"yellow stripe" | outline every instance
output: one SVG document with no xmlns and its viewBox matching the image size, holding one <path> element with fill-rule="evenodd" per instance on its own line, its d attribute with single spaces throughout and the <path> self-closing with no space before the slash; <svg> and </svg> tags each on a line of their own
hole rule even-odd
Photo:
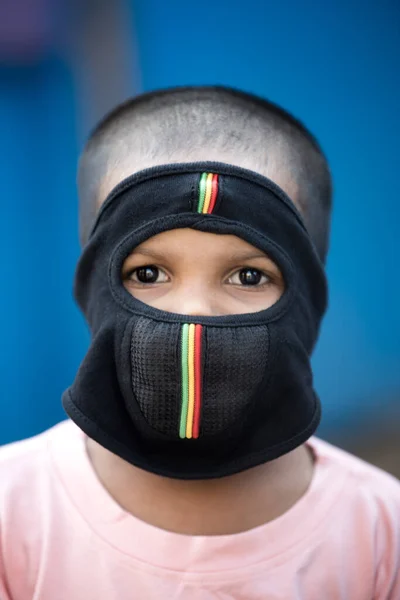
<svg viewBox="0 0 400 600">
<path fill-rule="evenodd" d="M 203 211 L 201 211 L 205 214 L 209 213 L 208 212 L 209 207 L 212 193 L 212 183 L 213 173 L 209 173 L 207 177 L 206 184 L 206 191 L 204 204 Z"/>
<path fill-rule="evenodd" d="M 194 351 L 195 329 L 195 324 L 189 324 L 188 356 L 188 371 L 189 389 L 188 408 L 186 428 L 186 437 L 191 440 L 192 437 L 194 406 L 195 389 L 194 372 Z"/>
</svg>

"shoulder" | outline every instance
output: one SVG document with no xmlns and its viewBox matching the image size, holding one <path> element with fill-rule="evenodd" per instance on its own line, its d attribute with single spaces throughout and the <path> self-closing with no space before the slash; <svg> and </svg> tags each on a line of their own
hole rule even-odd
<svg viewBox="0 0 400 600">
<path fill-rule="evenodd" d="M 38 550 L 43 540 L 46 522 L 49 520 L 55 491 L 57 487 L 53 464 L 51 457 L 50 446 L 61 437 L 70 438 L 73 428 L 67 420 L 36 436 L 0 447 L 0 567 L 3 560 L 10 573 L 18 572 L 25 567 L 27 558 L 26 554 L 28 546 L 32 545 Z"/>
<path fill-rule="evenodd" d="M 38 435 L 0 447 L 0 524 L 9 514 L 15 514 L 20 508 L 25 508 L 28 501 L 32 513 L 35 501 L 40 501 L 48 487 L 48 483 L 52 476 L 52 468 L 49 456 L 49 448 L 53 440 L 60 436 L 68 435 L 71 424 L 65 421 Z"/>
<path fill-rule="evenodd" d="M 57 432 L 66 426 L 68 422 L 63 422 L 33 437 L 14 442 L 6 445 L 0 446 L 0 493 L 4 491 L 8 488 L 11 482 L 15 483 L 22 474 L 27 475 L 36 471 L 44 466 L 48 448 L 48 444 Z"/>
<path fill-rule="evenodd" d="M 51 430 L 49 430 L 33 437 L 17 441 L 1 446 L 0 447 L 0 473 L 5 476 L 9 470 L 11 474 L 15 468 L 36 461 L 39 454 L 41 454 L 46 444 L 46 438 Z M 1 477 L 0 482 L 4 484 L 4 479 Z"/>
<path fill-rule="evenodd" d="M 343 450 L 317 438 L 311 438 L 310 444 L 317 456 L 320 464 L 327 464 L 331 466 L 332 477 L 339 472 L 346 475 L 346 484 L 342 491 L 342 501 L 354 507 L 363 507 L 365 514 L 369 514 L 370 518 L 375 520 L 377 527 L 382 529 L 384 526 L 397 528 L 397 534 L 400 540 L 400 481 L 388 473 Z"/>
<path fill-rule="evenodd" d="M 393 476 L 379 468 L 374 466 L 342 449 L 318 438 L 314 437 L 309 442 L 321 463 L 329 463 L 337 470 L 344 472 L 348 477 L 348 484 L 346 487 L 350 494 L 361 494 L 365 499 L 369 498 L 379 503 L 383 502 L 388 505 L 394 505 L 400 508 L 400 481 Z"/>
<path fill-rule="evenodd" d="M 345 474 L 345 484 L 337 501 L 337 508 L 339 516 L 351 524 L 348 529 L 354 528 L 360 543 L 360 552 L 365 552 L 365 547 L 370 539 L 376 575 L 376 598 L 400 598 L 400 481 L 391 475 L 343 450 L 317 438 L 312 438 L 309 443 L 314 450 L 321 465 L 326 464 L 330 466 L 331 477 L 341 474 Z"/>
<path fill-rule="evenodd" d="M 56 442 L 72 448 L 75 434 L 73 423 L 66 421 L 34 437 L 0 447 L 0 597 L 2 588 L 2 579 L 5 573 L 18 590 L 29 581 L 35 581 L 39 568 L 40 558 L 46 546 L 46 536 L 55 513 L 60 488 L 55 472 L 51 449 Z M 25 594 L 31 598 L 31 590 Z M 21 578 L 21 573 L 26 574 L 26 578 Z"/>
</svg>

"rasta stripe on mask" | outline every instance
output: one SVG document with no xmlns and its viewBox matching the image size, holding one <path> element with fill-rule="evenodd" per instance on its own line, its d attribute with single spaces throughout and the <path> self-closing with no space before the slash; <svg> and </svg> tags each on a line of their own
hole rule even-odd
<svg viewBox="0 0 400 600">
<path fill-rule="evenodd" d="M 197 211 L 198 213 L 207 214 L 211 214 L 214 209 L 218 193 L 218 175 L 211 173 L 203 173 L 200 178 L 199 187 L 199 195 Z"/>
<path fill-rule="evenodd" d="M 181 383 L 182 391 L 179 435 L 181 439 L 195 439 L 199 438 L 200 428 L 202 385 L 201 362 L 202 326 L 198 324 L 183 324 L 181 331 Z M 218 174 L 203 172 L 200 177 L 197 212 L 201 214 L 211 214 L 214 210 L 218 194 Z"/>
<path fill-rule="evenodd" d="M 199 438 L 202 387 L 201 380 L 202 325 L 196 324 L 183 324 L 181 332 L 181 364 L 182 392 L 181 415 L 180 420 L 179 435 L 181 439 L 195 439 Z"/>
</svg>

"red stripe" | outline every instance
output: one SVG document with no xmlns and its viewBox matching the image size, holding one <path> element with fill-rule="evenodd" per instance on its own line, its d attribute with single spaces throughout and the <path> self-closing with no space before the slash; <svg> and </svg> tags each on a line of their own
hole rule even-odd
<svg viewBox="0 0 400 600">
<path fill-rule="evenodd" d="M 198 439 L 200 430 L 201 406 L 202 384 L 201 362 L 202 346 L 202 325 L 196 324 L 195 329 L 195 346 L 194 353 L 195 351 L 194 362 L 195 384 L 194 415 L 193 418 L 193 429 L 192 434 L 194 439 Z"/>
<path fill-rule="evenodd" d="M 214 209 L 218 193 L 218 175 L 214 174 L 212 181 L 212 193 L 210 201 L 209 209 L 208 210 L 208 214 L 211 214 Z"/>
</svg>

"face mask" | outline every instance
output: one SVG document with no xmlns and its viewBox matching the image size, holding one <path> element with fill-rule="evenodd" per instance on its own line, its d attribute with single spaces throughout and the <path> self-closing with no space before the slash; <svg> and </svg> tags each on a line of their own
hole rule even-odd
<svg viewBox="0 0 400 600">
<path fill-rule="evenodd" d="M 309 358 L 318 335 L 319 325 L 326 306 L 326 282 L 323 269 L 299 213 L 284 192 L 271 181 L 253 172 L 224 164 L 204 163 L 166 165 L 140 172 L 120 183 L 111 193 L 101 210 L 77 268 L 75 295 L 92 331 L 92 343 L 73 384 L 63 395 L 63 406 L 69 416 L 89 437 L 130 463 L 153 473 L 181 479 L 202 479 L 226 476 L 277 458 L 305 442 L 314 432 L 320 420 L 320 403 L 313 389 Z M 236 235 L 268 254 L 281 269 L 285 282 L 284 294 L 272 307 L 256 313 L 213 317 L 189 316 L 165 312 L 151 307 L 132 297 L 122 284 L 122 264 L 135 246 L 163 231 L 185 227 L 211 233 Z"/>
</svg>

